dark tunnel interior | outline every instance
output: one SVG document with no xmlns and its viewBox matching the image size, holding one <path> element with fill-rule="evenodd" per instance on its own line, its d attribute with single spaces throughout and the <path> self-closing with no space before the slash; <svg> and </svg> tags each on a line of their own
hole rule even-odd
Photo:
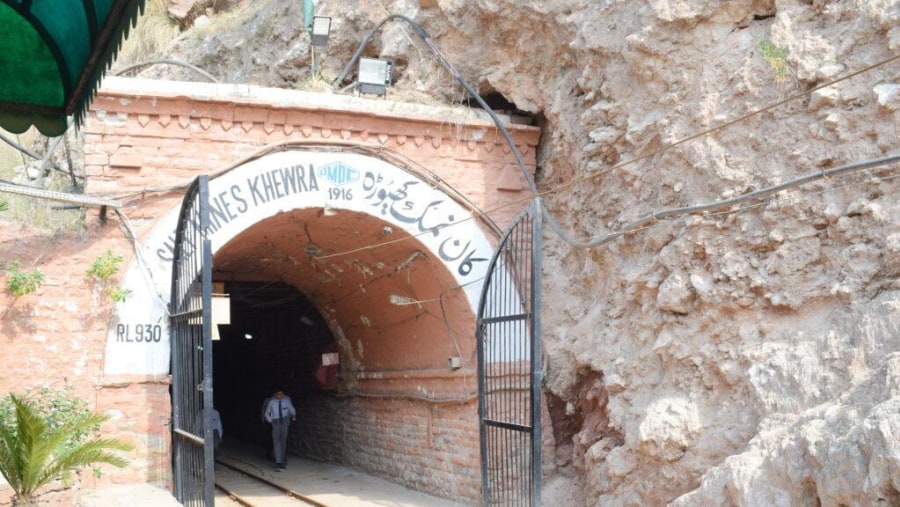
<svg viewBox="0 0 900 507">
<path fill-rule="evenodd" d="M 242 282 L 225 282 L 224 289 L 230 298 L 230 325 L 219 325 L 219 340 L 213 342 L 213 390 L 214 404 L 220 413 L 226 440 L 235 439 L 265 447 L 271 440 L 268 426 L 262 423 L 263 403 L 277 385 L 292 398 L 301 417 L 306 399 L 324 394 L 333 384 L 324 377 L 321 365 L 323 353 L 336 351 L 332 334 L 316 308 L 295 287 L 279 282 Z"/>
</svg>

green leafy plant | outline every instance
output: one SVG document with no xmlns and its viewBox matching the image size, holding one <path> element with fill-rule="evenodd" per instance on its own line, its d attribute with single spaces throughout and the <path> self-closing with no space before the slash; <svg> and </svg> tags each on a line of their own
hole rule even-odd
<svg viewBox="0 0 900 507">
<path fill-rule="evenodd" d="M 111 250 L 107 250 L 104 254 L 97 257 L 86 271 L 87 276 L 95 279 L 104 285 L 108 285 L 110 278 L 118 272 L 123 257 L 115 254 Z M 106 291 L 112 301 L 117 302 L 124 302 L 131 294 L 130 290 L 117 287 L 107 286 Z"/>
<path fill-rule="evenodd" d="M 7 211 L 9 208 L 8 202 L 4 200 L 0 200 L 0 212 L 5 211 Z"/>
<path fill-rule="evenodd" d="M 9 293 L 17 297 L 36 292 L 42 284 L 44 280 L 44 275 L 36 268 L 29 272 L 22 271 L 18 261 L 13 261 L 9 266 L 7 274 L 6 287 Z"/>
<path fill-rule="evenodd" d="M 38 505 L 35 496 L 40 488 L 58 479 L 63 479 L 64 485 L 74 471 L 86 466 L 103 463 L 123 468 L 129 462 L 110 451 L 126 451 L 131 449 L 130 445 L 120 440 L 96 438 L 92 437 L 107 418 L 102 414 L 89 411 L 82 400 L 60 392 L 42 390 L 43 396 L 36 400 L 32 400 L 9 394 L 0 405 L 0 472 L 14 491 L 13 506 L 21 507 Z"/>
<path fill-rule="evenodd" d="M 119 287 L 110 287 L 107 291 L 112 301 L 117 302 L 117 303 L 126 301 L 133 291 Z"/>
<path fill-rule="evenodd" d="M 88 276 L 104 281 L 109 279 L 118 272 L 119 266 L 123 260 L 123 257 L 116 255 L 109 248 L 105 253 L 97 257 L 92 263 L 86 272 Z"/>
<path fill-rule="evenodd" d="M 759 43 L 763 58 L 772 69 L 775 75 L 776 81 L 783 82 L 787 80 L 789 76 L 789 71 L 787 63 L 787 53 L 785 49 L 775 45 L 766 39 L 761 39 Z"/>
</svg>

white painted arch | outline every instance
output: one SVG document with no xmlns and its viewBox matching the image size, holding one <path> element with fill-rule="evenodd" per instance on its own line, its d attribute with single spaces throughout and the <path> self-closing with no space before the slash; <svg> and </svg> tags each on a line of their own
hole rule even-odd
<svg viewBox="0 0 900 507">
<path fill-rule="evenodd" d="M 313 208 L 345 210 L 368 214 L 416 237 L 436 258 L 440 259 L 464 291 L 472 312 L 476 314 L 482 285 L 474 282 L 484 279 L 493 247 L 471 212 L 438 188 L 404 169 L 375 156 L 343 151 L 318 151 L 293 149 L 266 154 L 210 179 L 212 222 L 209 232 L 213 253 L 248 228 L 279 213 L 298 209 Z M 155 224 L 147 241 L 137 246 L 137 256 L 125 272 L 122 287 L 130 292 L 129 299 L 116 305 L 107 335 L 104 370 L 106 374 L 156 375 L 169 373 L 170 355 L 167 306 L 171 289 L 171 254 L 179 207 L 175 206 Z"/>
</svg>

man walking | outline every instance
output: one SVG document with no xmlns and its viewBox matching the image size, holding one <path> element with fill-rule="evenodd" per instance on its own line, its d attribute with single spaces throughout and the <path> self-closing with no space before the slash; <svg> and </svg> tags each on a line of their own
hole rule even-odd
<svg viewBox="0 0 900 507">
<path fill-rule="evenodd" d="M 265 412 L 265 418 L 272 426 L 273 451 L 276 463 L 276 470 L 280 471 L 286 469 L 286 462 L 287 440 L 290 422 L 296 421 L 296 410 L 289 396 L 286 396 L 281 388 L 277 388 L 274 396 L 269 402 Z"/>
</svg>

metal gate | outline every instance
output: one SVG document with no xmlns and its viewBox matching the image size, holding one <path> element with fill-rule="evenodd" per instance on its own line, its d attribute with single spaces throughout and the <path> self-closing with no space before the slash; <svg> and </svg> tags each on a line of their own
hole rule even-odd
<svg viewBox="0 0 900 507">
<path fill-rule="evenodd" d="M 209 223 L 208 178 L 201 175 L 191 184 L 183 201 L 176 229 L 170 308 L 170 338 L 171 350 L 173 430 L 172 437 L 175 496 L 186 507 L 214 506 L 214 475 L 212 421 L 213 395 L 212 386 L 211 296 L 212 289 L 211 246 L 206 231 Z"/>
<path fill-rule="evenodd" d="M 539 506 L 541 486 L 541 430 L 540 421 L 542 365 L 540 310 L 541 304 L 541 271 L 542 219 L 540 201 L 535 198 L 502 238 L 497 251 L 490 263 L 480 302 L 477 325 L 482 489 L 484 506 Z"/>
</svg>

